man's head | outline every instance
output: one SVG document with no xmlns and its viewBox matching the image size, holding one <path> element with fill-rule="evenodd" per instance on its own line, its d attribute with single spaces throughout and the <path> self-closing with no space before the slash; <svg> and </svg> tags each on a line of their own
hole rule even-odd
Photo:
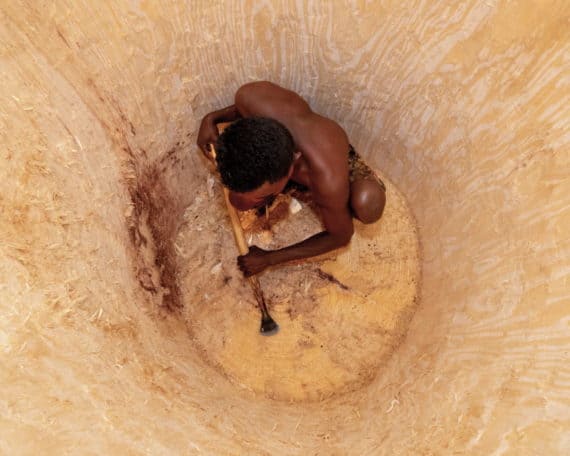
<svg viewBox="0 0 570 456">
<path fill-rule="evenodd" d="M 294 157 L 294 144 L 292 136 L 283 125 L 272 119 L 257 117 L 241 119 L 228 126 L 218 139 L 216 146 L 216 162 L 224 185 L 236 194 L 231 203 L 240 209 L 247 209 L 263 205 L 270 197 L 278 193 L 283 189 L 292 173 Z"/>
</svg>

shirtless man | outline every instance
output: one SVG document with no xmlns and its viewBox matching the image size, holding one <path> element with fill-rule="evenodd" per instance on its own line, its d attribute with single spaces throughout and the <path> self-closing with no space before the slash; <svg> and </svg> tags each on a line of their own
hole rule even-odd
<svg viewBox="0 0 570 456">
<path fill-rule="evenodd" d="M 246 277 L 259 273 L 270 266 L 323 254 L 348 244 L 354 232 L 352 216 L 365 223 L 373 223 L 381 217 L 386 202 L 385 187 L 372 173 L 355 175 L 348 158 L 357 156 L 349 143 L 345 131 L 335 122 L 312 111 L 307 103 L 298 94 L 272 83 L 263 81 L 245 84 L 236 91 L 235 104 L 206 115 L 200 125 L 197 144 L 209 159 L 209 144 L 216 144 L 216 163 L 224 185 L 229 189 L 230 203 L 239 210 L 246 210 L 262 206 L 283 191 L 289 179 L 309 189 L 324 226 L 323 231 L 298 243 L 271 252 L 252 245 L 248 254 L 238 257 L 238 264 Z M 222 135 L 218 135 L 217 123 L 236 121 L 226 129 Z"/>
</svg>

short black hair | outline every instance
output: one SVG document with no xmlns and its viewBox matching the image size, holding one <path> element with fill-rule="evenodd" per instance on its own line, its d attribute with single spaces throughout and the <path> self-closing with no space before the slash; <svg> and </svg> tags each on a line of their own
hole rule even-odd
<svg viewBox="0 0 570 456">
<path fill-rule="evenodd" d="M 266 182 L 273 183 L 287 175 L 294 158 L 294 142 L 291 134 L 282 124 L 275 120 L 262 117 L 253 117 L 240 119 L 228 126 L 216 141 L 216 160 L 223 184 L 232 191 L 243 193 L 257 189 Z"/>
</svg>

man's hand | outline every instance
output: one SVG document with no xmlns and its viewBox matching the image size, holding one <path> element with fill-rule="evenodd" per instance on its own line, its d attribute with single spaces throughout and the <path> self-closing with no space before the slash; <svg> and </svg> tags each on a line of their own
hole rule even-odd
<svg viewBox="0 0 570 456">
<path fill-rule="evenodd" d="M 200 148 L 206 157 L 211 161 L 213 161 L 213 156 L 210 149 L 210 144 L 215 144 L 216 141 L 219 135 L 218 130 L 216 124 L 211 116 L 207 114 L 202 120 L 199 130 L 197 140 L 197 144 Z"/>
<path fill-rule="evenodd" d="M 209 113 L 202 119 L 197 138 L 197 144 L 208 159 L 213 161 L 213 158 L 210 152 L 209 144 L 215 144 L 219 136 L 217 124 L 225 122 L 232 122 L 242 117 L 234 104 L 225 108 Z"/>
<path fill-rule="evenodd" d="M 261 272 L 271 265 L 269 261 L 269 252 L 256 246 L 251 246 L 247 255 L 238 256 L 237 261 L 238 265 L 246 278 Z"/>
</svg>

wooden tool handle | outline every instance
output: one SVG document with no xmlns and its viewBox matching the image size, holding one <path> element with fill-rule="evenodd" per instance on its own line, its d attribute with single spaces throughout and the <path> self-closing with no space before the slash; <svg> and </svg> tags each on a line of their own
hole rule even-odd
<svg viewBox="0 0 570 456">
<path fill-rule="evenodd" d="M 260 333 L 268 335 L 274 334 L 280 329 L 278 325 L 269 314 L 258 278 L 255 276 L 250 276 L 248 279 L 261 313 L 261 324 Z M 240 255 L 245 255 L 250 251 L 246 241 L 238 214 L 236 210 L 231 203 L 229 199 L 229 190 L 223 185 L 224 199 L 231 222 L 234 236 Z M 214 159 L 216 158 L 215 146 L 211 145 L 211 153 Z"/>
<path fill-rule="evenodd" d="M 249 248 L 246 241 L 241 224 L 239 217 L 236 210 L 231 203 L 229 199 L 229 192 L 227 188 L 223 186 L 224 197 L 226 205 L 230 218 L 234 235 L 238 248 L 240 255 L 244 255 L 249 252 Z"/>
<path fill-rule="evenodd" d="M 224 197 L 227 209 L 231 222 L 234 236 L 240 255 L 244 255 L 249 252 L 249 248 L 245 238 L 239 217 L 236 210 L 229 200 L 229 192 L 227 188 L 223 186 Z M 260 287 L 259 280 L 254 275 L 247 278 L 253 290 L 257 301 L 261 307 L 262 311 L 266 313 L 263 294 Z"/>
<path fill-rule="evenodd" d="M 246 241 L 241 224 L 239 217 L 236 210 L 231 203 L 229 199 L 229 191 L 224 185 L 223 187 L 224 199 L 231 222 L 235 240 L 239 251 L 240 255 L 244 255 L 249 252 L 249 248 Z M 216 156 L 216 152 L 214 144 L 210 144 L 210 154 L 215 162 Z"/>
</svg>

